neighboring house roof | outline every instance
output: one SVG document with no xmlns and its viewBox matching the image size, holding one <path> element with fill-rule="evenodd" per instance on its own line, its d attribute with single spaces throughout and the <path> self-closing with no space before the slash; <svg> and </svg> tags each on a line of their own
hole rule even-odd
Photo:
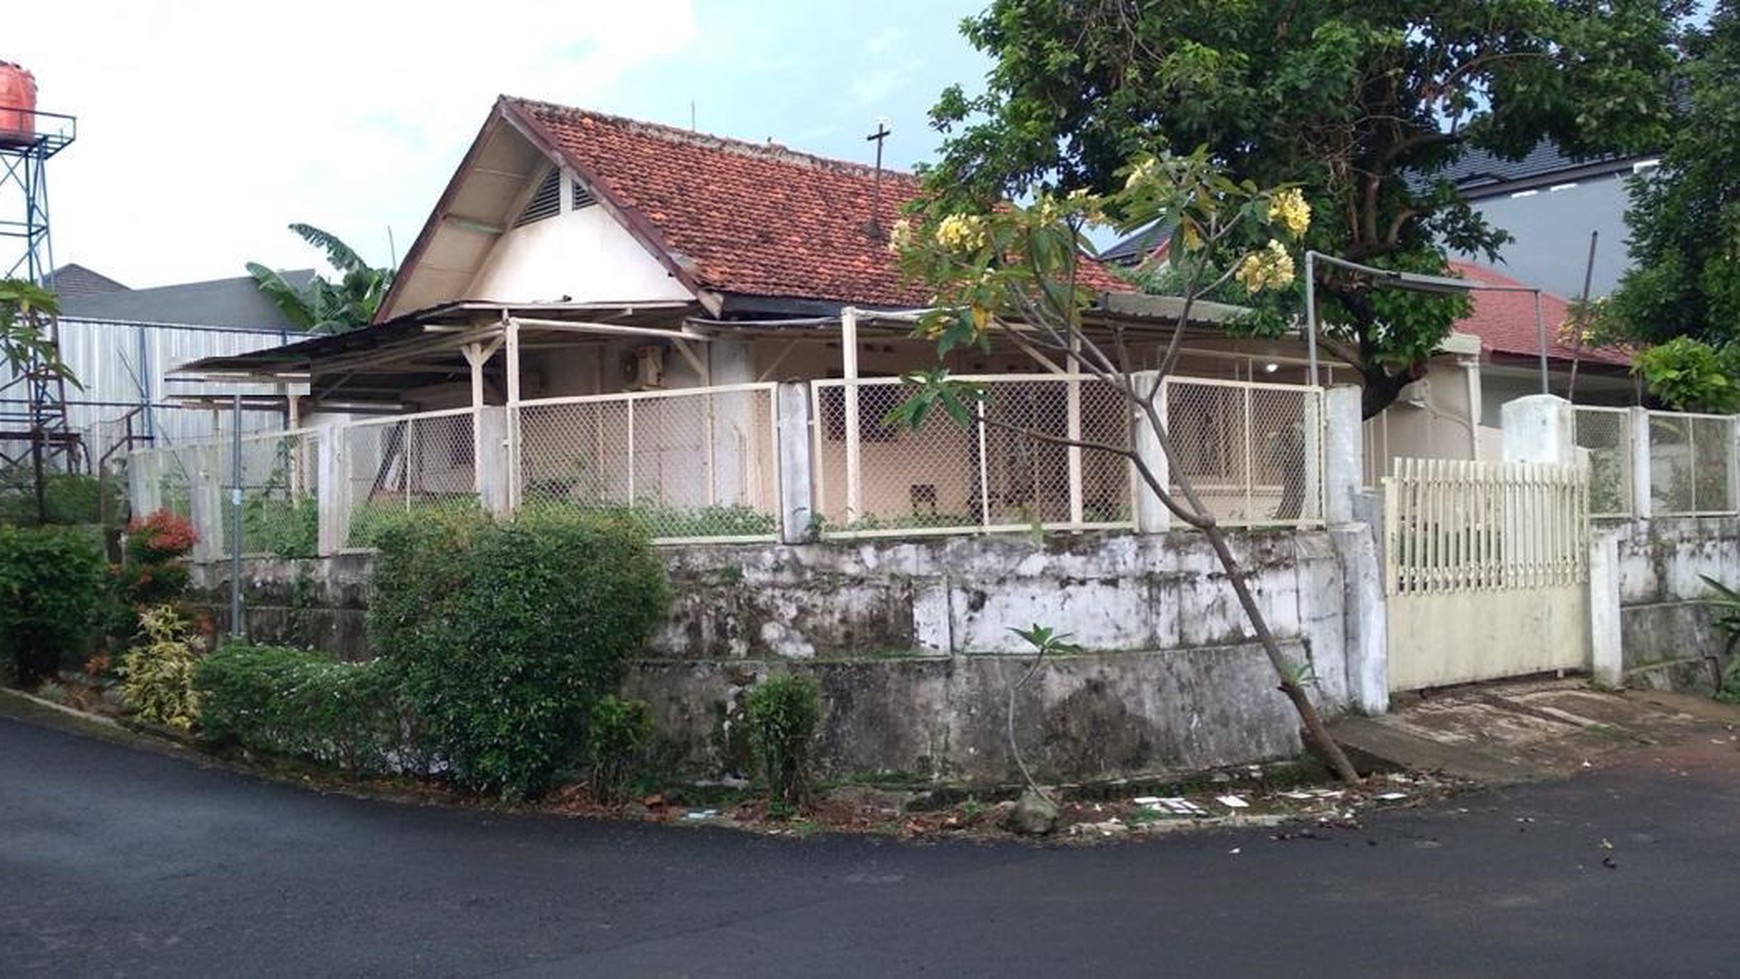
<svg viewBox="0 0 1740 979">
<path fill-rule="evenodd" d="M 242 276 L 217 280 L 80 295 L 63 296 L 60 306 L 63 317 L 80 319 L 182 324 L 268 330 L 296 329 L 260 291 L 252 277 Z M 312 269 L 281 273 L 294 288 L 303 289 L 316 275 Z"/>
<path fill-rule="evenodd" d="M 1159 250 L 1169 245 L 1172 232 L 1172 225 L 1157 221 L 1135 232 L 1101 251 L 1098 257 L 1103 263 L 1128 267 L 1136 266 Z"/>
<path fill-rule="evenodd" d="M 1473 313 L 1453 326 L 1457 332 L 1479 336 L 1484 354 L 1501 357 L 1539 357 L 1539 347 L 1533 295 L 1529 292 L 1502 292 L 1473 290 L 1468 293 L 1473 306 Z M 1562 341 L 1560 328 L 1569 315 L 1569 304 L 1559 296 L 1543 291 L 1541 295 L 1541 319 L 1546 331 L 1548 357 L 1564 361 L 1579 359 L 1583 362 L 1628 367 L 1631 359 L 1624 351 L 1612 348 L 1584 348 L 1580 351 Z M 1452 274 L 1471 281 L 1495 286 L 1522 287 L 1524 283 L 1492 269 L 1463 262 L 1450 262 Z"/>
<path fill-rule="evenodd" d="M 1485 150 L 1470 148 L 1456 161 L 1429 179 L 1433 182 L 1440 179 L 1449 180 L 1469 201 L 1613 174 L 1630 174 L 1640 164 L 1652 158 L 1633 154 L 1608 154 L 1580 160 L 1565 156 L 1551 141 L 1543 140 L 1521 159 L 1513 160 L 1504 159 Z"/>
<path fill-rule="evenodd" d="M 53 287 L 58 297 L 63 300 L 72 297 L 93 295 L 130 290 L 127 286 L 76 263 L 69 263 L 54 270 L 52 274 Z"/>
</svg>

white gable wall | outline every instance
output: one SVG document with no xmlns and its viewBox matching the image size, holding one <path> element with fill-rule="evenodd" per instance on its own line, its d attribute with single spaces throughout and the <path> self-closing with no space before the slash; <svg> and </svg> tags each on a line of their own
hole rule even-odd
<svg viewBox="0 0 1740 979">
<path fill-rule="evenodd" d="M 564 212 L 505 232 L 497 242 L 465 298 L 518 303 L 554 302 L 565 296 L 572 302 L 613 301 L 693 300 L 693 295 L 600 205 Z M 565 180 L 563 198 L 569 196 Z"/>
</svg>

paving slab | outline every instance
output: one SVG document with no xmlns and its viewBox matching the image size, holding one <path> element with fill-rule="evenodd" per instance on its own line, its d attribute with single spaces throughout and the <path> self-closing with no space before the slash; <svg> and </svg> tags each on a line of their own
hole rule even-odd
<svg viewBox="0 0 1740 979">
<path fill-rule="evenodd" d="M 1432 692 L 1381 717 L 1343 717 L 1329 725 L 1334 738 L 1368 766 L 1441 771 L 1449 775 L 1500 784 L 1567 775 L 1615 763 L 1642 748 L 1698 740 L 1740 740 L 1740 708 L 1697 697 L 1658 691 L 1602 691 L 1574 679 L 1483 684 Z"/>
</svg>

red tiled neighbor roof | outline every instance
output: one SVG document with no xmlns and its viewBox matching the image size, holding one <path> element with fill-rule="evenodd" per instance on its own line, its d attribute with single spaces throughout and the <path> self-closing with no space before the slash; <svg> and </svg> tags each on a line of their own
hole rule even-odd
<svg viewBox="0 0 1740 979">
<path fill-rule="evenodd" d="M 531 100 L 507 98 L 502 101 L 606 199 L 645 224 L 638 230 L 686 271 L 691 286 L 727 293 L 894 307 L 926 305 L 932 298 L 924 287 L 903 281 L 884 240 L 867 233 L 876 177 L 872 167 L 795 152 L 779 145 L 762 145 Z M 919 193 L 914 175 L 883 169 L 877 221 L 885 232 L 899 218 L 901 206 Z M 1096 266 L 1090 277 L 1099 289 L 1123 288 Z"/>
<path fill-rule="evenodd" d="M 1477 336 L 1481 341 L 1483 352 L 1496 355 L 1537 357 L 1539 353 L 1533 294 L 1526 292 L 1494 292 L 1477 290 L 1468 293 L 1474 307 L 1471 315 L 1455 324 L 1456 331 Z M 1587 347 L 1579 351 L 1560 340 L 1560 326 L 1566 321 L 1569 309 L 1567 301 L 1544 290 L 1541 294 L 1541 317 L 1547 336 L 1549 358 L 1568 361 L 1578 357 L 1581 361 L 1629 367 L 1630 358 L 1623 350 Z M 1491 285 L 1518 287 L 1524 284 L 1493 269 L 1462 262 L 1450 262 L 1452 274 L 1471 281 Z"/>
</svg>

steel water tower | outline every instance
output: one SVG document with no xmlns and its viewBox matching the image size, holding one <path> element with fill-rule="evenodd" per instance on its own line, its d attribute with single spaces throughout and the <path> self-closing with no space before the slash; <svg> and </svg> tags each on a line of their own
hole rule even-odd
<svg viewBox="0 0 1740 979">
<path fill-rule="evenodd" d="M 0 60 L 0 279 L 25 279 L 52 290 L 54 270 L 45 165 L 76 138 L 76 118 L 37 110 L 35 78 L 21 66 Z M 15 377 L 0 375 L 0 452 L 8 457 L 0 462 L 20 462 L 27 452 L 39 466 L 47 461 L 59 468 L 79 468 L 78 439 L 66 425 L 65 382 L 39 359 Z M 41 325 L 50 342 L 57 341 L 57 325 L 51 316 Z"/>
</svg>

